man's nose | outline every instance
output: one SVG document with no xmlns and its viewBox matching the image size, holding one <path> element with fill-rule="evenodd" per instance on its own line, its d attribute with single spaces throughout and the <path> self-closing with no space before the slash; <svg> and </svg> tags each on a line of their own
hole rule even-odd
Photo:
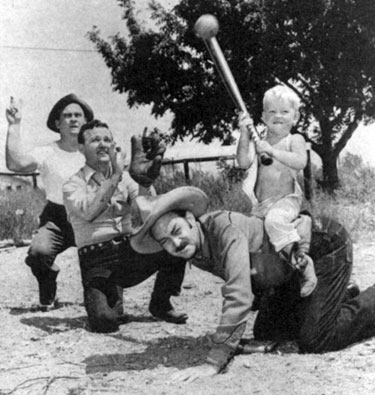
<svg viewBox="0 0 375 395">
<path fill-rule="evenodd" d="M 181 243 L 181 242 L 180 238 L 176 237 L 175 236 L 172 240 L 173 244 L 176 250 L 177 249 L 180 247 Z"/>
</svg>

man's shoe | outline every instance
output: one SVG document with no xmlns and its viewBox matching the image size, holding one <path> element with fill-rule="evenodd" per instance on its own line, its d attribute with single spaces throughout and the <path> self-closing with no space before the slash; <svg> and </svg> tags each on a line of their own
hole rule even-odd
<svg viewBox="0 0 375 395">
<path fill-rule="evenodd" d="M 39 290 L 39 300 L 40 306 L 50 306 L 55 304 L 57 286 L 57 282 L 56 280 L 59 272 L 51 270 L 49 272 L 44 274 L 44 275 L 37 278 L 38 282 Z"/>
<path fill-rule="evenodd" d="M 352 280 L 350 280 L 346 290 L 345 292 L 344 301 L 347 301 L 354 298 L 359 295 L 360 291 L 358 284 L 356 283 Z"/>
<path fill-rule="evenodd" d="M 158 318 L 164 321 L 173 323 L 178 324 L 185 324 L 188 318 L 187 314 L 185 313 L 180 313 L 176 311 L 176 310 L 172 308 L 171 310 L 167 311 L 163 311 L 151 308 L 150 309 L 150 313 L 156 318 Z"/>
<path fill-rule="evenodd" d="M 58 300 L 56 299 L 51 302 L 53 303 L 47 304 L 39 304 L 37 310 L 43 312 L 47 312 L 56 309 L 58 305 Z"/>
</svg>

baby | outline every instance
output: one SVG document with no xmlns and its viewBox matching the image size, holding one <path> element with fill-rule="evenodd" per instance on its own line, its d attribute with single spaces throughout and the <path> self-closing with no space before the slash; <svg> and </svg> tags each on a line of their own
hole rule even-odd
<svg viewBox="0 0 375 395">
<path fill-rule="evenodd" d="M 312 259 L 305 259 L 304 253 L 298 251 L 298 243 L 300 239 L 293 222 L 299 215 L 303 198 L 303 192 L 297 181 L 297 173 L 306 166 L 307 160 L 306 144 L 303 136 L 299 134 L 290 134 L 292 127 L 297 123 L 299 116 L 300 99 L 293 90 L 283 85 L 277 85 L 264 93 L 262 119 L 267 128 L 265 138 L 255 142 L 251 137 L 249 130 L 252 126 L 252 121 L 247 113 L 240 115 L 240 137 L 237 149 L 237 159 L 240 166 L 244 168 L 249 168 L 249 175 L 244 183 L 244 189 L 248 194 L 253 204 L 252 214 L 265 219 L 265 228 L 270 240 L 276 251 L 290 264 L 297 268 L 300 274 L 301 292 L 302 298 L 310 295 L 316 286 L 317 280 Z M 260 156 L 265 154 L 272 158 L 271 165 L 265 165 L 258 159 L 256 153 Z"/>
</svg>

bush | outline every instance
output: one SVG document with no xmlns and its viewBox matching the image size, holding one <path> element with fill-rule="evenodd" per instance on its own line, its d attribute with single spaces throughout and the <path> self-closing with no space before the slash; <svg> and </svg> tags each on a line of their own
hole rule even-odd
<svg viewBox="0 0 375 395">
<path fill-rule="evenodd" d="M 174 171 L 170 168 L 165 168 L 155 185 L 156 189 L 158 193 L 163 193 L 177 187 L 182 186 L 189 185 L 197 187 L 201 189 L 208 195 L 209 201 L 209 211 L 223 209 L 237 211 L 249 214 L 251 208 L 251 204 L 241 188 L 241 178 L 229 178 L 226 174 L 227 169 L 222 169 L 218 176 L 202 171 L 192 171 L 190 180 L 186 182 L 183 171 Z"/>
<path fill-rule="evenodd" d="M 45 203 L 45 198 L 43 194 L 40 190 L 33 189 L 31 185 L 18 190 L 8 190 L 0 191 L 0 220 L 2 225 L 0 229 L 0 240 L 9 239 L 13 239 L 16 244 L 20 244 L 23 240 L 31 238 L 33 231 L 37 228 L 39 216 Z"/>
<path fill-rule="evenodd" d="M 323 215 L 336 219 L 344 225 L 351 235 L 353 240 L 372 238 L 375 230 L 375 173 L 374 169 L 364 164 L 362 159 L 357 155 L 347 154 L 341 164 L 340 169 L 340 176 L 341 186 L 331 195 L 325 193 L 320 189 L 316 187 L 314 191 L 313 199 L 310 203 L 310 210 L 314 216 Z"/>
</svg>

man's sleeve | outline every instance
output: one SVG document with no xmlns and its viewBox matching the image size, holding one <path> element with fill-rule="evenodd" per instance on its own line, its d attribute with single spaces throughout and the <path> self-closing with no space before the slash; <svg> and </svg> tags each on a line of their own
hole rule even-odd
<svg viewBox="0 0 375 395">
<path fill-rule="evenodd" d="M 123 181 L 126 185 L 127 191 L 128 191 L 129 203 L 131 203 L 137 196 L 144 195 L 150 195 L 155 196 L 156 192 L 153 186 L 148 187 L 144 187 L 140 185 L 135 181 L 133 179 L 127 171 L 126 170 L 123 174 Z"/>
<path fill-rule="evenodd" d="M 96 190 L 90 190 L 87 186 L 85 180 L 75 175 L 63 185 L 63 194 L 64 204 L 69 218 L 73 214 L 76 216 L 80 217 L 89 222 L 96 218 L 108 205 L 108 203 L 102 202 L 102 195 Z"/>
<path fill-rule="evenodd" d="M 223 367 L 226 365 L 233 356 L 244 333 L 249 315 L 253 298 L 251 286 L 250 269 L 250 260 L 248 246 L 248 242 L 244 234 L 235 225 L 229 224 L 222 232 L 219 239 L 221 244 L 219 246 L 221 258 L 221 263 L 224 270 L 225 283 L 222 289 L 223 300 L 222 314 L 219 325 L 215 333 L 212 338 L 213 346 L 207 358 L 207 362 Z"/>
</svg>

